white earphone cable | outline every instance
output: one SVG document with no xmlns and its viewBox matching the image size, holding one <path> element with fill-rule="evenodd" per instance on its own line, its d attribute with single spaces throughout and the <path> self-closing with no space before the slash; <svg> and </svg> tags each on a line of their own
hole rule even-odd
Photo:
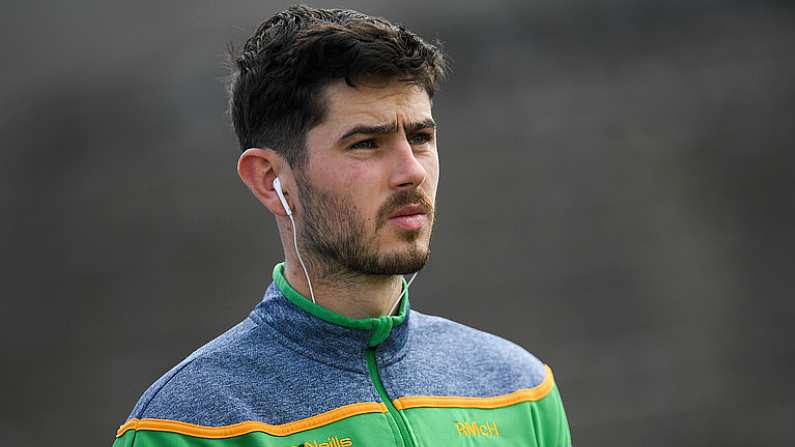
<svg viewBox="0 0 795 447">
<path fill-rule="evenodd" d="M 314 294 L 311 282 L 309 278 L 308 272 L 298 249 L 296 231 L 294 220 L 291 213 L 287 215 L 290 218 L 292 226 L 293 234 L 294 245 L 296 253 L 305 275 L 308 285 L 313 304 L 317 304 Z"/>
<path fill-rule="evenodd" d="M 405 292 L 407 292 L 411 284 L 414 280 L 418 273 L 419 272 L 416 272 L 412 274 L 412 275 L 406 286 L 406 290 L 401 292 L 394 304 L 392 306 L 390 310 L 386 315 L 391 316 L 394 312 L 401 300 Z"/>
</svg>

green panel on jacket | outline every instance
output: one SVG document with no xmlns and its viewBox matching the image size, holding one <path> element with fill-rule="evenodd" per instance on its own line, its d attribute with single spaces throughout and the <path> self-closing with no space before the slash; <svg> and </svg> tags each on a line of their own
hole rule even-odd
<svg viewBox="0 0 795 447">
<path fill-rule="evenodd" d="M 422 445 L 457 446 L 475 447 L 480 446 L 541 447 L 567 447 L 571 445 L 569 428 L 558 390 L 555 386 L 544 398 L 536 401 L 522 402 L 506 407 L 489 409 L 471 408 L 414 408 L 401 410 L 407 420 L 412 431 Z"/>
<path fill-rule="evenodd" d="M 419 407 L 400 410 L 406 420 L 414 438 L 423 446 L 467 447 L 490 446 L 533 447 L 569 447 L 571 443 L 568 425 L 557 387 L 553 387 L 547 395 L 537 401 L 527 401 L 499 408 L 445 408 Z M 396 437 L 392 419 L 385 413 L 370 413 L 352 416 L 323 426 L 286 436 L 275 436 L 260 431 L 227 438 L 215 439 L 163 431 L 139 430 L 128 430 L 116 440 L 113 447 L 277 447 L 308 447 L 403 446 L 402 441 Z"/>
<path fill-rule="evenodd" d="M 163 431 L 139 430 L 129 430 L 116 440 L 112 447 L 258 447 L 332 447 L 375 446 L 390 446 L 397 445 L 390 422 L 385 413 L 368 413 L 354 416 L 316 428 L 285 436 L 276 436 L 261 432 L 255 432 L 227 438 L 215 439 Z"/>
</svg>

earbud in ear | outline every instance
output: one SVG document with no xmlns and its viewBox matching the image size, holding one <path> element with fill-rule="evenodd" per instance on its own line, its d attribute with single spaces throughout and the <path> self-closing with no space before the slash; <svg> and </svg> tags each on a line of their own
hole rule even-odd
<svg viewBox="0 0 795 447">
<path fill-rule="evenodd" d="M 277 176 L 273 182 L 274 189 L 275 189 L 282 205 L 286 212 L 289 217 L 292 213 L 291 209 L 287 202 L 283 192 L 280 180 Z"/>
<path fill-rule="evenodd" d="M 289 217 L 292 213 L 291 209 L 289 206 L 285 198 L 284 194 L 282 190 L 280 179 L 276 177 L 273 182 L 274 189 L 275 189 L 282 205 L 286 212 Z"/>
</svg>

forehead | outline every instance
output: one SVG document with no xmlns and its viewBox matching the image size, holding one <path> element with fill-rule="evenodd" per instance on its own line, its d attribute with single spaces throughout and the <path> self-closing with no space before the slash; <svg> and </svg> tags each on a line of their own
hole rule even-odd
<svg viewBox="0 0 795 447">
<path fill-rule="evenodd" d="M 377 84 L 349 86 L 343 81 L 336 81 L 325 88 L 325 100 L 326 112 L 323 122 L 317 126 L 322 132 L 342 133 L 352 125 L 374 125 L 398 123 L 402 126 L 406 123 L 417 122 L 432 118 L 430 100 L 424 89 L 414 84 L 394 80 Z"/>
</svg>

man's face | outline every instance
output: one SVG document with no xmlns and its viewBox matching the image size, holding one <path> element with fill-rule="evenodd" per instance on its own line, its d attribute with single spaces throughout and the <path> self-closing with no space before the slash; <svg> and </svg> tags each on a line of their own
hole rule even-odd
<svg viewBox="0 0 795 447">
<path fill-rule="evenodd" d="M 425 91 L 414 85 L 394 81 L 384 85 L 350 87 L 343 80 L 326 87 L 327 111 L 325 121 L 309 131 L 306 140 L 309 162 L 294 173 L 299 187 L 299 219 L 304 222 L 299 232 L 302 247 L 314 269 L 325 275 L 352 273 L 379 275 L 405 274 L 420 270 L 427 262 L 433 221 L 435 195 L 438 182 L 438 157 L 430 101 Z"/>
</svg>

